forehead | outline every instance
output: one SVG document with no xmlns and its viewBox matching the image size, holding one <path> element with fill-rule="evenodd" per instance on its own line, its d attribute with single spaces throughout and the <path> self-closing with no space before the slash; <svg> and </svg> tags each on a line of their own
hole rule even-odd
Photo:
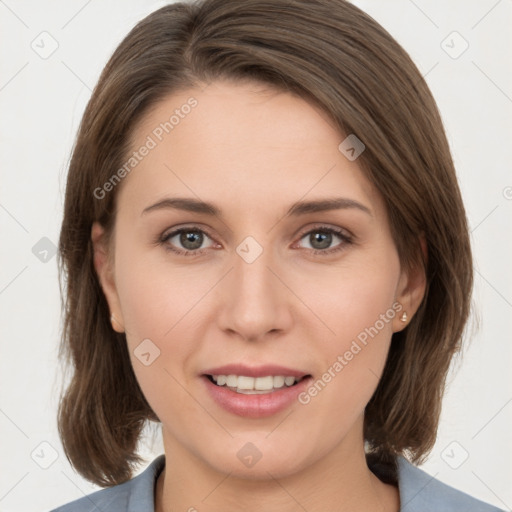
<svg viewBox="0 0 512 512">
<path fill-rule="evenodd" d="M 124 181 L 122 195 L 130 199 L 130 203 L 141 205 L 166 194 L 194 195 L 217 202 L 229 202 L 232 207 L 240 210 L 270 208 L 273 204 L 292 203 L 306 196 L 311 199 L 328 195 L 349 195 L 353 199 L 369 202 L 379 207 L 380 198 L 355 161 L 348 160 L 337 148 L 346 137 L 336 129 L 326 113 L 299 97 L 254 83 L 214 82 L 202 88 L 193 88 L 171 94 L 156 104 L 135 128 L 131 140 L 132 152 L 144 147 L 148 148 Z"/>
</svg>

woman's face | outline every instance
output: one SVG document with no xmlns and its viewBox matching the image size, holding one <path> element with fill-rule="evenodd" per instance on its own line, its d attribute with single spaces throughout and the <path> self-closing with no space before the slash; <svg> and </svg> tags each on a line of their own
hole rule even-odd
<svg viewBox="0 0 512 512">
<path fill-rule="evenodd" d="M 96 248 L 95 263 L 118 329 L 124 329 L 135 374 L 147 399 L 162 423 L 167 456 L 184 457 L 219 471 L 257 478 L 285 476 L 332 457 L 349 457 L 361 454 L 363 412 L 377 385 L 386 360 L 392 333 L 404 327 L 399 317 L 412 307 L 411 280 L 402 272 L 382 198 L 365 177 L 351 151 L 340 152 L 339 145 L 344 139 L 324 114 L 297 96 L 265 89 L 259 84 L 219 82 L 172 95 L 156 105 L 137 127 L 132 140 L 133 168 L 118 187 L 118 206 L 114 238 L 113 271 L 111 275 L 101 245 L 101 228 L 95 224 L 93 232 Z"/>
</svg>

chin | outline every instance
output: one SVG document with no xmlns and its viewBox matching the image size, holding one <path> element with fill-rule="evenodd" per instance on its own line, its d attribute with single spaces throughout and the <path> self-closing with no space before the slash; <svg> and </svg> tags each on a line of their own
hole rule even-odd
<svg viewBox="0 0 512 512">
<path fill-rule="evenodd" d="M 215 450 L 204 454 L 203 459 L 211 468 L 220 473 L 228 474 L 232 477 L 249 480 L 268 480 L 274 478 L 284 478 L 299 472 L 312 462 L 306 452 L 308 448 L 298 439 L 285 445 L 279 440 L 273 441 L 264 437 L 269 433 L 261 433 L 261 435 L 245 435 L 231 439 L 228 445 L 217 444 Z M 311 446 L 310 451 L 314 452 Z"/>
</svg>

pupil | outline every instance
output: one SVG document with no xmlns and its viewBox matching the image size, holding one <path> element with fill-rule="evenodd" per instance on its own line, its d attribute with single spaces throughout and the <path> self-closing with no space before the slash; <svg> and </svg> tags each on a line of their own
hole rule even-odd
<svg viewBox="0 0 512 512">
<path fill-rule="evenodd" d="M 201 247 L 203 241 L 203 237 L 202 233 L 190 231 L 188 232 L 182 232 L 180 238 L 180 242 L 184 248 L 190 250 L 197 249 Z"/>
<path fill-rule="evenodd" d="M 323 232 L 318 232 L 310 235 L 310 242 L 312 247 L 316 249 L 324 249 L 328 248 L 331 244 L 332 240 L 332 234 Z"/>
</svg>

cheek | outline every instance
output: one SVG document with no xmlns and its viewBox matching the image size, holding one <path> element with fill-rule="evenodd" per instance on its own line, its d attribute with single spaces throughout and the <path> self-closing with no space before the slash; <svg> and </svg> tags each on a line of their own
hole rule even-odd
<svg viewBox="0 0 512 512">
<path fill-rule="evenodd" d="M 192 265 L 179 266 L 172 264 L 164 253 L 164 249 L 142 248 L 135 242 L 131 243 L 121 241 L 119 249 L 116 253 L 116 282 L 127 333 L 130 341 L 134 342 L 138 339 L 150 338 L 160 342 L 173 338 L 172 333 L 176 331 L 194 315 L 194 309 L 207 294 L 215 279 L 214 271 L 205 269 L 201 270 Z"/>
<path fill-rule="evenodd" d="M 344 424 L 352 424 L 363 411 L 377 386 L 385 364 L 393 331 L 393 320 L 398 313 L 393 307 L 400 268 L 398 256 L 391 251 L 387 257 L 382 257 L 377 261 L 363 263 L 359 265 L 310 276 L 303 284 L 302 291 L 310 299 L 309 303 L 314 305 L 316 314 L 329 329 L 315 345 L 316 355 L 320 355 L 322 363 L 315 381 L 299 402 L 315 411 L 315 416 L 334 431 Z"/>
<path fill-rule="evenodd" d="M 178 382 L 183 382 L 182 369 L 197 347 L 189 342 L 192 334 L 190 331 L 194 310 L 190 308 L 208 292 L 209 283 L 193 277 L 190 272 L 172 268 L 163 261 L 152 261 L 151 255 L 155 250 L 149 251 L 126 238 L 121 237 L 117 243 L 115 268 L 116 284 L 122 311 L 128 347 L 132 365 L 138 381 L 148 400 L 155 410 L 159 412 L 152 402 L 158 398 L 162 390 L 168 390 L 174 397 L 174 403 L 179 404 L 181 397 Z"/>
<path fill-rule="evenodd" d="M 400 271 L 398 256 L 392 251 L 382 251 L 378 260 L 366 258 L 354 258 L 355 262 L 349 262 L 339 266 L 313 268 L 308 272 L 299 272 L 302 275 L 290 276 L 290 280 L 294 279 L 294 286 L 298 296 L 302 297 L 313 313 L 328 329 L 324 338 L 332 341 L 327 345 L 342 350 L 345 344 L 376 324 L 380 335 L 385 338 L 392 335 L 392 319 L 395 313 L 392 307 L 395 300 Z M 382 322 L 381 316 L 387 313 L 386 321 Z"/>
<path fill-rule="evenodd" d="M 131 258 L 120 258 L 116 266 L 116 277 L 118 281 L 118 291 L 124 320 L 128 348 L 133 369 L 138 382 L 148 402 L 162 422 L 174 430 L 180 428 L 179 418 L 197 413 L 195 406 L 186 390 L 188 384 L 184 371 L 199 346 L 190 342 L 194 337 L 193 326 L 194 310 L 190 307 L 207 292 L 207 284 L 190 286 L 191 278 L 187 273 L 175 271 L 171 272 L 162 266 L 149 264 L 144 255 L 138 256 L 136 251 L 131 251 Z"/>
</svg>

